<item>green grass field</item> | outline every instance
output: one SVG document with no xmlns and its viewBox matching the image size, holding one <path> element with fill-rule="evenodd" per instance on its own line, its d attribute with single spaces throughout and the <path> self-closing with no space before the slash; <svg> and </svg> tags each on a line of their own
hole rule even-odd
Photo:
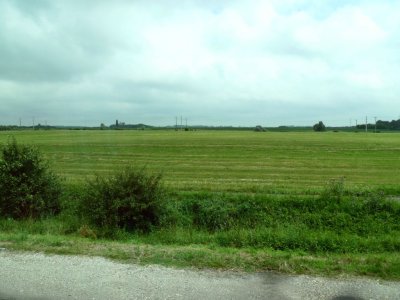
<svg viewBox="0 0 400 300">
<path fill-rule="evenodd" d="M 18 142 L 37 145 L 50 161 L 54 170 L 69 182 L 81 182 L 96 173 L 107 173 L 129 164 L 146 166 L 153 171 L 161 171 L 168 185 L 179 191 L 222 191 L 294 194 L 311 193 L 318 191 L 331 178 L 345 177 L 348 186 L 366 186 L 383 189 L 392 193 L 399 193 L 398 181 L 400 174 L 400 135 L 387 133 L 375 134 L 355 133 L 273 132 L 195 131 L 190 132 L 162 131 L 74 131 L 42 131 L 0 132 L 0 143 L 4 144 L 10 135 L 14 135 Z"/>
<path fill-rule="evenodd" d="M 57 131 L 28 131 L 0 132 L 0 144 L 6 144 L 11 135 L 20 143 L 36 145 L 50 162 L 53 171 L 65 178 L 64 211 L 58 216 L 49 219 L 18 221 L 0 218 L 0 247 L 58 253 L 99 255 L 138 262 L 247 270 L 275 270 L 293 273 L 366 275 L 400 280 L 400 205 L 399 201 L 400 187 L 398 183 L 400 172 L 400 135 L 396 133 L 375 134 L 334 132 L 296 132 L 194 131 Z M 128 165 L 147 166 L 149 171 L 162 172 L 169 191 L 161 224 L 148 234 L 137 232 L 116 231 L 114 237 L 119 242 L 102 239 L 101 228 L 90 227 L 79 216 L 79 201 L 86 179 L 96 174 L 104 175 L 123 168 Z M 91 240 L 96 234 L 101 239 Z"/>
</svg>

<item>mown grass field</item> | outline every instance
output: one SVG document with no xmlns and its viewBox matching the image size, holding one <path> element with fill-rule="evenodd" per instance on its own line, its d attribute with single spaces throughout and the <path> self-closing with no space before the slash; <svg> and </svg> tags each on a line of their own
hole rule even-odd
<svg viewBox="0 0 400 300">
<path fill-rule="evenodd" d="M 153 171 L 161 171 L 167 184 L 173 189 L 181 191 L 217 191 L 252 192 L 294 194 L 313 193 L 320 190 L 330 178 L 344 177 L 348 186 L 367 186 L 386 190 L 391 193 L 400 193 L 398 182 L 400 175 L 400 134 L 346 133 L 285 132 L 281 133 L 274 132 L 196 131 L 187 132 L 165 131 L 71 131 L 40 131 L 0 132 L 0 143 L 5 143 L 10 135 L 14 135 L 18 142 L 37 145 L 50 161 L 54 170 L 69 182 L 81 182 L 95 173 L 107 173 L 129 164 L 146 166 Z"/>
<path fill-rule="evenodd" d="M 5 144 L 12 135 L 19 143 L 36 145 L 51 164 L 51 168 L 65 180 L 64 209 L 59 216 L 35 221 L 0 219 L 0 247 L 57 253 L 99 255 L 141 263 L 159 263 L 170 265 L 237 269 L 242 270 L 275 270 L 292 273 L 365 275 L 400 280 L 400 184 L 400 134 L 396 133 L 292 132 L 196 131 L 55 131 L 30 131 L 0 132 L 0 143 Z M 149 233 L 116 231 L 112 241 L 103 237 L 101 229 L 88 224 L 80 217 L 79 202 L 84 191 L 86 180 L 96 174 L 104 175 L 123 169 L 126 165 L 145 166 L 151 172 L 162 172 L 168 191 L 161 223 Z"/>
</svg>

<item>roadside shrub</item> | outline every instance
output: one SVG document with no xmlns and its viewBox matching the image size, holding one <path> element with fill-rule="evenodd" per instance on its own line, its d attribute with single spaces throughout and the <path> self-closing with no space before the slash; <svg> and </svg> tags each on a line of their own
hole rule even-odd
<svg viewBox="0 0 400 300">
<path fill-rule="evenodd" d="M 95 226 L 106 236 L 112 237 L 114 233 L 121 229 L 128 231 L 148 232 L 155 226 L 159 224 L 164 205 L 165 190 L 161 181 L 162 176 L 159 174 L 148 174 L 144 168 L 138 169 L 130 167 L 107 177 L 97 176 L 92 180 L 87 181 L 86 190 L 81 200 L 83 217 L 91 224 Z"/>
<path fill-rule="evenodd" d="M 37 149 L 32 146 L 24 145 L 18 145 L 15 139 L 12 139 L 1 151 L 2 156 L 0 160 L 0 216 L 18 219 L 35 218 L 43 216 L 57 214 L 60 210 L 60 204 L 59 199 L 61 192 L 61 187 L 58 177 L 49 170 L 48 164 Z"/>
</svg>

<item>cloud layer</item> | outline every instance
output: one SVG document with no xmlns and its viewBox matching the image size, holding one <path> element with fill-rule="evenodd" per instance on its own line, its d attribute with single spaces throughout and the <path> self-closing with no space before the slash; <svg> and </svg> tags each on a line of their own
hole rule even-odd
<svg viewBox="0 0 400 300">
<path fill-rule="evenodd" d="M 144 123 L 156 125 L 167 125 L 175 123 L 175 116 L 184 116 L 192 124 L 225 125 L 310 125 L 322 119 L 329 125 L 346 125 L 369 116 L 384 119 L 399 118 L 400 24 L 400 3 L 396 1 L 328 1 L 285 0 L 267 1 L 85 1 L 34 1 L 0 0 L 0 83 L 0 124 L 17 124 L 19 118 L 29 125 L 34 117 L 37 122 L 53 124 L 86 125 L 110 124 L 116 119 L 130 123 Z"/>
</svg>

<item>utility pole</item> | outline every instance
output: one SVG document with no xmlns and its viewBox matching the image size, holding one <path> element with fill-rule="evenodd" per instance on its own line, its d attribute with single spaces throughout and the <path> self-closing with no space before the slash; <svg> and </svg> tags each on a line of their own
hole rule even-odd
<svg viewBox="0 0 400 300">
<path fill-rule="evenodd" d="M 22 121 L 20 117 L 19 120 L 19 127 L 21 127 Z"/>
<path fill-rule="evenodd" d="M 175 121 L 175 130 L 178 130 L 178 118 L 176 115 L 175 119 L 176 123 Z"/>
<path fill-rule="evenodd" d="M 365 128 L 366 134 L 368 131 L 368 120 L 366 115 L 366 119 Z"/>
<path fill-rule="evenodd" d="M 32 125 L 34 131 L 35 128 L 35 117 L 33 117 L 32 120 Z"/>
<path fill-rule="evenodd" d="M 185 128 L 188 128 L 187 123 L 187 118 L 185 118 Z"/>
<path fill-rule="evenodd" d="M 376 116 L 374 117 L 375 121 L 375 130 L 374 131 L 376 134 L 377 130 L 376 131 L 377 128 L 377 122 L 376 124 L 377 120 L 376 122 L 377 118 Z"/>
<path fill-rule="evenodd" d="M 180 128 L 182 131 L 182 125 L 183 127 L 182 122 L 182 114 L 180 117 Z"/>
</svg>

